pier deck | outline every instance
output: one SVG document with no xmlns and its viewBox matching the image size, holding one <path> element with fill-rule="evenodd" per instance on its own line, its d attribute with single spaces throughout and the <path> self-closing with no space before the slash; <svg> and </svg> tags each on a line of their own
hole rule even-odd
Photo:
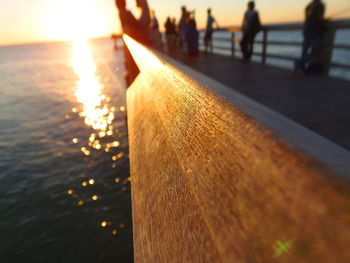
<svg viewBox="0 0 350 263">
<path fill-rule="evenodd" d="M 199 58 L 194 59 L 178 58 L 184 63 L 212 78 L 226 85 L 260 103 L 284 115 L 343 147 L 350 150 L 350 82 L 334 78 L 328 76 L 295 74 L 288 70 L 256 63 L 245 63 L 238 59 L 233 59 L 229 57 L 213 54 L 201 54 Z"/>
</svg>

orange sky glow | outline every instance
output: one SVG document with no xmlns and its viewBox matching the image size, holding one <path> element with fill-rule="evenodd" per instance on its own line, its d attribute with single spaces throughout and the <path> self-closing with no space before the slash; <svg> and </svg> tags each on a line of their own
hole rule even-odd
<svg viewBox="0 0 350 263">
<path fill-rule="evenodd" d="M 72 40 L 80 38 L 90 38 L 104 36 L 108 36 L 113 32 L 121 31 L 114 3 L 114 0 L 33 0 L 24 2 L 19 0 L 2 0 L 0 4 L 0 16 L 2 19 L 2 25 L 0 28 L 0 45 L 39 42 L 57 40 Z M 240 24 L 247 1 L 243 0 L 172 0 L 171 2 L 162 0 L 148 0 L 150 8 L 155 10 L 162 29 L 165 19 L 169 15 L 178 19 L 180 16 L 180 6 L 185 5 L 191 10 L 195 9 L 197 22 L 200 28 L 205 25 L 206 15 L 206 8 L 212 7 L 214 15 L 221 26 L 234 25 Z M 303 0 L 284 1 L 276 0 L 256 0 L 257 8 L 260 13 L 261 19 L 263 23 L 302 21 L 303 17 L 303 10 L 305 6 L 309 1 Z M 350 8 L 349 0 L 329 0 L 324 2 L 326 3 L 328 16 L 348 8 Z M 128 7 L 136 13 L 135 0 L 128 0 Z M 350 9 L 348 11 L 341 14 L 335 18 L 343 18 L 350 17 Z"/>
</svg>

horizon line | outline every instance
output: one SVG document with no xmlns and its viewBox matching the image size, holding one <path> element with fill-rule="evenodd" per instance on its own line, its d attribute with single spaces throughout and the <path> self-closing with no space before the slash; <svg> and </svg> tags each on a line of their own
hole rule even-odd
<svg viewBox="0 0 350 263">
<path fill-rule="evenodd" d="M 18 46 L 27 45 L 46 44 L 53 43 L 70 42 L 75 40 L 69 40 L 49 39 L 47 40 L 42 40 L 23 42 L 18 42 L 2 44 L 0 42 L 0 47 L 5 47 Z M 288 21 L 289 20 L 282 22 L 274 22 L 264 24 L 266 25 L 275 25 L 279 24 L 296 23 L 302 23 L 305 21 L 301 20 L 292 20 Z M 88 40 L 92 40 L 101 38 L 105 38 L 109 37 L 113 34 L 122 34 L 117 32 L 112 32 L 108 35 L 104 35 L 88 38 L 86 39 Z M 346 20 L 350 19 L 350 17 L 340 17 L 342 18 L 334 19 L 329 19 L 334 21 L 339 20 Z M 240 25 L 234 25 L 230 24 L 232 25 L 225 25 L 218 28 L 232 27 L 236 27 Z M 202 29 L 197 29 L 200 30 L 204 30 L 204 28 L 200 28 Z"/>
<path fill-rule="evenodd" d="M 16 46 L 29 45 L 46 44 L 54 43 L 71 42 L 75 40 L 68 40 L 50 39 L 48 40 L 41 40 L 25 42 L 17 42 L 5 44 L 0 44 L 0 47 L 7 47 Z M 109 35 L 105 35 L 103 36 L 99 36 L 88 38 L 85 39 L 87 40 L 93 40 L 103 38 L 108 38 L 111 36 Z"/>
</svg>

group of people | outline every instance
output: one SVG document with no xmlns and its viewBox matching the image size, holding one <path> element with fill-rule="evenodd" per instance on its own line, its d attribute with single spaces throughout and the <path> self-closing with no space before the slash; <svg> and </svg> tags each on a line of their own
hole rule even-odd
<svg viewBox="0 0 350 263">
<path fill-rule="evenodd" d="M 195 11 L 188 11 L 184 5 L 181 9 L 181 17 L 177 26 L 176 22 L 176 18 L 172 19 L 168 16 L 165 26 L 165 30 L 168 47 L 168 53 L 172 54 L 176 53 L 178 49 L 182 50 L 190 57 L 195 57 L 199 55 L 199 32 L 197 29 L 197 25 L 195 17 Z M 216 20 L 210 15 L 210 20 L 208 20 L 208 26 L 212 28 L 211 33 L 213 30 L 213 24 Z M 208 13 L 210 14 L 210 10 L 209 8 Z"/>
<path fill-rule="evenodd" d="M 195 57 L 199 55 L 199 33 L 197 29 L 195 17 L 195 11 L 189 12 L 184 5 L 181 9 L 181 16 L 178 26 L 176 23 L 176 19 L 168 17 L 165 26 L 165 34 L 169 53 L 172 54 L 176 53 L 178 48 L 184 50 L 186 54 L 190 57 Z M 207 11 L 208 15 L 207 20 L 206 30 L 204 38 L 205 49 L 205 53 L 207 53 L 214 29 L 214 23 L 218 29 L 219 25 L 211 13 L 210 7 Z"/>
<path fill-rule="evenodd" d="M 307 6 L 305 10 L 305 21 L 303 31 L 304 40 L 303 41 L 301 58 L 295 62 L 295 66 L 294 70 L 309 73 L 322 73 L 322 63 L 319 61 L 321 56 L 320 55 L 323 45 L 323 38 L 326 31 L 326 23 L 324 17 L 325 11 L 325 7 L 321 0 L 312 0 Z M 262 28 L 258 13 L 255 9 L 255 2 L 250 1 L 246 12 L 245 12 L 241 30 L 242 30 L 242 38 L 240 44 L 244 61 L 250 61 L 253 53 L 254 41 L 256 35 Z"/>
<path fill-rule="evenodd" d="M 136 0 L 136 5 L 140 10 L 141 14 L 138 20 L 126 7 L 126 0 L 115 0 L 119 12 L 119 16 L 123 32 L 127 34 L 139 42 L 145 45 L 158 49 L 163 49 L 162 38 L 159 29 L 159 24 L 154 11 L 150 11 L 146 0 Z M 195 11 L 189 11 L 184 5 L 181 9 L 181 17 L 178 24 L 176 24 L 176 19 L 168 17 L 164 26 L 168 52 L 172 54 L 177 52 L 178 48 L 181 50 L 190 57 L 195 57 L 199 55 L 199 32 L 197 29 L 197 25 L 195 17 Z M 215 20 L 211 15 L 211 11 L 208 9 L 208 16 L 207 31 L 205 39 L 206 39 L 207 47 L 213 31 L 213 24 Z"/>
<path fill-rule="evenodd" d="M 159 24 L 154 12 L 150 11 L 146 0 L 136 0 L 136 4 L 142 13 L 137 20 L 130 11 L 126 9 L 126 0 L 115 0 L 118 10 L 123 32 L 145 45 L 162 50 L 162 40 L 159 28 Z M 325 24 L 324 19 L 325 7 L 321 0 L 312 0 L 305 9 L 304 38 L 301 59 L 295 62 L 295 71 L 305 71 L 309 70 L 310 66 L 316 68 L 316 63 L 312 64 L 322 49 L 322 39 L 325 32 Z M 179 48 L 181 50 L 190 57 L 195 57 L 199 55 L 199 34 L 195 17 L 195 11 L 189 11 L 184 5 L 181 9 L 181 17 L 178 24 L 176 24 L 176 19 L 168 17 L 164 26 L 168 53 L 176 53 Z M 256 35 L 262 28 L 258 12 L 255 9 L 255 5 L 254 1 L 249 1 L 247 7 L 244 17 L 241 29 L 242 33 L 242 38 L 240 44 L 244 61 L 250 61 L 253 54 L 254 40 Z M 219 27 L 218 23 L 212 15 L 211 9 L 207 9 L 207 21 L 204 39 L 205 52 L 209 52 L 208 51 L 214 30 L 214 23 L 218 29 Z"/>
<path fill-rule="evenodd" d="M 180 49 L 186 52 L 189 57 L 194 57 L 199 55 L 199 49 L 198 45 L 199 37 L 199 32 L 197 29 L 197 24 L 195 18 L 195 11 L 189 11 L 184 5 L 181 9 L 181 17 L 177 26 L 176 19 L 168 17 L 166 22 L 164 26 L 165 28 L 165 33 L 167 44 L 169 54 L 173 54 L 177 53 L 177 50 Z"/>
</svg>

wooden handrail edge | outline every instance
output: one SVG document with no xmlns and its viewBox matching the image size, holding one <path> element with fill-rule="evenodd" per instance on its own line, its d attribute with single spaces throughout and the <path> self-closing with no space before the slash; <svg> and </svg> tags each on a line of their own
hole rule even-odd
<svg viewBox="0 0 350 263">
<path fill-rule="evenodd" d="M 125 36 L 129 49 L 141 71 L 127 91 L 127 111 L 129 138 L 134 251 L 135 262 L 254 262 L 325 262 L 349 262 L 350 256 L 347 246 L 350 242 L 348 221 L 350 212 L 348 208 L 350 203 L 349 152 L 277 113 L 161 53 L 146 48 Z M 282 258 L 276 256 L 280 254 L 277 245 L 289 244 Z"/>
<path fill-rule="evenodd" d="M 231 88 L 212 79 L 193 69 L 188 66 L 153 49 L 147 48 L 150 53 L 157 57 L 162 64 L 169 67 L 197 83 L 202 87 L 213 92 L 228 102 L 234 107 L 247 114 L 254 119 L 270 130 L 286 143 L 306 154 L 315 160 L 324 165 L 331 171 L 339 175 L 348 180 L 350 179 L 350 152 L 347 150 L 299 124 L 277 112 L 237 92 Z M 138 60 L 143 59 L 137 57 L 132 53 L 137 64 Z"/>
</svg>

